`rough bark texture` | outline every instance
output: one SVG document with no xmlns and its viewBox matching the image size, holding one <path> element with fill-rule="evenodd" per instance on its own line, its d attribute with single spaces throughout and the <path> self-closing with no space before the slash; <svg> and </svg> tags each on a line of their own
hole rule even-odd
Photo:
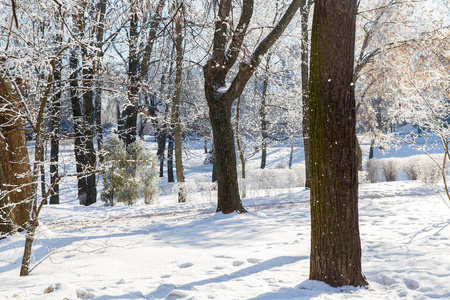
<svg viewBox="0 0 450 300">
<path fill-rule="evenodd" d="M 94 71 L 92 67 L 87 65 L 92 58 L 87 52 L 86 48 L 82 46 L 83 66 L 83 85 L 86 90 L 83 95 L 83 103 L 85 123 L 86 126 L 84 130 L 85 135 L 83 138 L 83 146 L 86 158 L 86 171 L 92 173 L 86 176 L 87 189 L 86 190 L 86 200 L 84 205 L 88 206 L 96 202 L 97 195 L 96 184 L 96 177 L 94 172 L 96 167 L 96 152 L 94 146 L 94 127 L 95 129 L 94 117 L 93 86 L 92 84 Z"/>
<path fill-rule="evenodd" d="M 8 78 L 4 76 L 4 73 L 0 72 L 0 234 L 12 232 L 16 226 L 22 227 L 30 220 L 30 205 L 32 189 L 32 181 L 31 168 L 28 156 L 24 127 L 24 120 L 20 116 L 21 108 L 19 96 L 14 92 L 9 82 Z"/>
<path fill-rule="evenodd" d="M 323 281 L 333 286 L 353 285 L 360 286 L 367 284 L 361 268 L 361 250 L 358 219 L 358 192 L 355 124 L 356 126 L 354 87 L 352 83 L 355 36 L 356 0 L 335 1 L 331 0 L 320 0 L 315 2 L 311 49 L 310 96 L 311 184 L 311 244 L 310 279 Z"/>
<path fill-rule="evenodd" d="M 139 56 L 137 46 L 139 33 L 138 32 L 138 24 L 139 16 L 138 18 L 137 8 L 133 6 L 133 11 L 134 11 L 130 17 L 129 48 L 128 73 L 129 86 L 128 87 L 128 102 L 125 111 L 125 146 L 127 147 L 136 140 L 137 120 L 138 110 L 137 106 L 139 97 L 139 80 L 138 76 Z"/>
<path fill-rule="evenodd" d="M 51 115 L 50 124 L 51 129 L 50 142 L 51 146 L 50 161 L 50 187 L 52 190 L 50 196 L 50 204 L 59 204 L 59 185 L 56 181 L 59 176 L 58 168 L 59 158 L 59 144 L 60 122 L 60 105 L 61 93 L 62 92 L 58 91 L 52 99 L 52 102 L 49 110 Z M 56 82 L 61 80 L 61 62 L 58 62 L 54 77 Z M 59 89 L 60 86 L 56 87 Z"/>
<path fill-rule="evenodd" d="M 267 126 L 269 122 L 266 117 L 268 116 L 266 111 L 267 107 L 266 99 L 267 101 L 267 92 L 269 77 L 269 66 L 271 54 L 269 53 L 266 59 L 267 64 L 266 65 L 263 84 L 261 99 L 260 113 L 261 123 L 261 133 L 262 137 L 261 154 L 261 164 L 259 168 L 264 169 L 266 165 L 267 154 L 268 138 Z"/>
<path fill-rule="evenodd" d="M 173 132 L 169 132 L 168 137 L 168 147 L 167 164 L 168 182 L 175 182 L 174 178 L 173 165 L 173 159 L 174 145 Z"/>
<path fill-rule="evenodd" d="M 216 161 L 215 159 L 218 185 L 218 201 L 217 210 L 226 214 L 236 211 L 242 213 L 246 211 L 243 206 L 240 198 L 237 175 L 236 162 L 236 154 L 233 131 L 231 119 L 231 107 L 225 107 L 219 105 L 215 106 L 210 106 L 210 118 L 213 130 Z"/>
<path fill-rule="evenodd" d="M 309 43 L 308 26 L 308 22 L 309 14 L 312 3 L 311 0 L 304 4 L 300 9 L 301 13 L 301 64 L 302 86 L 302 131 L 304 144 L 305 164 L 305 187 L 310 189 L 310 157 L 309 120 L 309 67 L 308 58 L 309 50 L 308 52 Z"/>
</svg>

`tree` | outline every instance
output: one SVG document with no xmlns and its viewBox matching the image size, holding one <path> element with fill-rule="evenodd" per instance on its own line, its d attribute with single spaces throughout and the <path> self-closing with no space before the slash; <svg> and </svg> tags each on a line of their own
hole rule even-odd
<svg viewBox="0 0 450 300">
<path fill-rule="evenodd" d="M 25 136 L 23 115 L 21 114 L 22 106 L 19 95 L 14 90 L 10 83 L 2 64 L 0 66 L 0 159 L 0 234 L 8 233 L 12 233 L 16 226 L 23 228 L 30 218 L 30 210 L 32 179 Z M 0 58 L 0 64 L 5 60 Z"/>
<path fill-rule="evenodd" d="M 302 132 L 304 144 L 305 164 L 305 188 L 310 188 L 310 151 L 309 128 L 309 75 L 308 77 L 309 69 L 308 57 L 310 44 L 309 42 L 308 21 L 311 7 L 313 3 L 313 0 L 309 0 L 300 8 L 301 14 L 301 33 L 302 37 L 301 42 L 301 67 L 302 89 L 302 118 Z"/>
<path fill-rule="evenodd" d="M 227 87 L 226 79 L 237 60 L 253 13 L 253 0 L 243 0 L 239 20 L 236 28 L 230 28 L 232 0 L 223 0 L 218 3 L 218 16 L 216 17 L 212 47 L 212 54 L 204 66 L 204 84 L 205 94 L 209 110 L 209 115 L 213 132 L 214 145 L 216 156 L 216 162 L 218 185 L 218 202 L 217 211 L 225 213 L 237 212 L 242 213 L 246 211 L 243 206 L 240 198 L 237 175 L 236 157 L 233 128 L 231 118 L 231 110 L 233 103 L 242 93 L 246 84 L 260 63 L 263 57 L 282 34 L 299 8 L 306 0 L 293 0 L 281 19 L 272 30 L 258 45 L 248 58 L 240 63 L 236 75 L 232 77 L 231 82 Z"/>
<path fill-rule="evenodd" d="M 311 43 L 310 74 L 310 107 L 311 183 L 311 242 L 310 279 L 323 281 L 332 286 L 341 286 L 345 285 L 362 286 L 367 284 L 361 268 L 361 250 L 358 220 L 358 191 L 355 124 L 356 125 L 353 73 L 356 18 L 356 0 L 335 1 L 331 0 L 316 0 L 314 8 Z"/>
<path fill-rule="evenodd" d="M 180 99 L 182 87 L 183 63 L 183 35 L 182 31 L 183 15 L 183 10 L 182 8 L 177 11 L 175 18 L 175 42 L 174 40 L 176 51 L 176 66 L 175 91 L 172 100 L 172 116 L 173 132 L 175 144 L 175 152 L 176 172 L 179 192 L 178 193 L 178 202 L 186 202 L 186 192 L 184 186 L 185 179 L 184 177 L 182 157 L 182 137 L 180 113 Z M 179 7 L 183 5 L 183 3 L 179 4 L 176 0 L 176 6 Z"/>
</svg>

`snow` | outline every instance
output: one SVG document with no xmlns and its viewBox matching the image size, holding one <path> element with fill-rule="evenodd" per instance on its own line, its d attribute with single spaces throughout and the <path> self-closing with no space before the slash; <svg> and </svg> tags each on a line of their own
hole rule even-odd
<svg viewBox="0 0 450 300">
<path fill-rule="evenodd" d="M 215 214 L 214 191 L 210 193 L 191 191 L 188 203 L 176 204 L 176 195 L 167 188 L 160 196 L 157 204 L 107 207 L 100 202 L 88 207 L 77 205 L 75 185 L 70 180 L 62 189 L 62 204 L 44 207 L 40 220 L 33 256 L 34 263 L 44 260 L 26 277 L 18 277 L 25 237 L 23 233 L 0 240 L 0 299 L 256 299 L 450 299 L 450 210 L 440 198 L 418 181 L 399 181 L 360 185 L 359 199 L 363 271 L 369 282 L 369 288 L 340 287 L 334 289 L 321 282 L 308 280 L 310 243 L 309 191 L 299 187 L 267 192 L 252 192 L 243 202 L 249 212 L 245 214 Z M 207 183 L 210 177 L 211 166 L 203 164 L 202 142 L 191 142 L 186 154 L 186 180 Z M 269 150 L 269 169 L 288 160 L 290 146 L 270 145 Z M 297 163 L 303 162 L 302 148 L 296 147 L 294 158 Z M 260 157 L 256 157 L 248 162 L 248 169 L 257 169 Z M 70 170 L 70 161 L 67 155 L 64 160 Z M 163 177 L 159 185 L 168 185 Z M 146 142 L 153 148 L 155 143 Z M 66 156 L 70 151 L 61 151 Z M 362 149 L 369 148 L 367 142 Z"/>
</svg>

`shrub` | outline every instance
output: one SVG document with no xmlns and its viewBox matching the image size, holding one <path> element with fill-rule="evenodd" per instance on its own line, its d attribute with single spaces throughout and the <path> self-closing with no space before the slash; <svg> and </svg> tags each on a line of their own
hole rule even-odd
<svg viewBox="0 0 450 300">
<path fill-rule="evenodd" d="M 116 202 L 123 202 L 128 205 L 132 205 L 142 196 L 146 204 L 151 204 L 156 197 L 157 189 L 154 182 L 157 178 L 156 157 L 146 150 L 140 140 L 136 140 L 126 151 L 123 143 L 116 134 L 112 134 L 107 137 L 104 144 L 105 156 L 104 162 L 105 170 L 103 175 L 104 181 L 104 190 L 100 198 L 107 204 L 112 205 Z"/>
</svg>

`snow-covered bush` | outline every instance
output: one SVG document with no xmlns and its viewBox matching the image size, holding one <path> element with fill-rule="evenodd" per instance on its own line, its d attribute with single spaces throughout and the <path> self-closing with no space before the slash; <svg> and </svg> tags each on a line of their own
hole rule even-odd
<svg viewBox="0 0 450 300">
<path fill-rule="evenodd" d="M 139 139 L 135 142 L 126 150 L 123 142 L 117 135 L 113 134 L 107 137 L 104 144 L 105 156 L 104 163 L 105 171 L 103 175 L 104 181 L 104 190 L 100 198 L 107 204 L 112 205 L 116 202 L 123 202 L 128 205 L 132 205 L 142 196 L 146 204 L 152 203 L 156 197 L 157 191 L 155 184 L 158 175 L 156 164 L 156 157 L 146 150 Z"/>
<path fill-rule="evenodd" d="M 246 180 L 246 189 L 258 190 L 263 189 L 276 189 L 291 188 L 300 187 L 304 186 L 305 177 L 304 170 L 304 164 L 294 164 L 292 169 L 286 168 L 269 169 L 267 168 L 254 170 L 247 172 Z"/>
<path fill-rule="evenodd" d="M 443 159 L 442 154 L 434 154 L 432 155 L 418 155 L 405 158 L 396 158 L 370 159 L 367 163 L 366 168 L 368 179 L 369 177 L 370 182 L 374 183 L 382 181 L 392 181 L 401 179 L 416 180 L 420 180 L 427 184 L 436 185 L 442 178 L 442 172 L 439 164 Z"/>
</svg>

